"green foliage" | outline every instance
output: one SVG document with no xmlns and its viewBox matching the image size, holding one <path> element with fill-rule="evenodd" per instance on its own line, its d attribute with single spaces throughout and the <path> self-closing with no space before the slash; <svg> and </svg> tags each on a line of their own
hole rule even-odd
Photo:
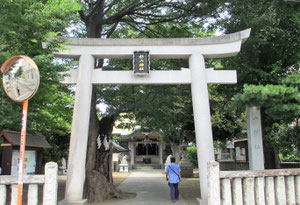
<svg viewBox="0 0 300 205">
<path fill-rule="evenodd" d="M 222 141 L 224 142 L 217 140 L 215 140 L 214 143 L 214 148 L 217 148 L 215 149 L 226 147 L 226 142 Z"/>
<path fill-rule="evenodd" d="M 238 85 L 241 86 L 245 83 L 250 84 L 277 84 L 279 78 L 286 74 L 289 69 L 299 62 L 300 47 L 299 30 L 300 26 L 299 15 L 300 8 L 291 3 L 288 3 L 280 0 L 268 1 L 258 1 L 246 0 L 244 1 L 232 1 L 223 8 L 229 13 L 220 23 L 226 30 L 226 33 L 230 33 L 242 30 L 248 28 L 252 28 L 250 38 L 243 44 L 241 53 L 237 56 L 233 58 L 223 60 L 224 65 L 227 69 L 231 68 L 238 69 L 239 75 L 238 74 L 239 81 Z M 246 8 L 248 12 L 244 12 Z"/>
<path fill-rule="evenodd" d="M 239 1 L 234 0 L 227 3 L 221 8 L 229 14 L 218 20 L 219 25 L 223 27 L 226 33 L 231 33 L 242 30 L 247 28 L 251 28 L 251 34 L 249 38 L 242 46 L 242 50 L 238 56 L 232 58 L 221 60 L 226 69 L 238 69 L 238 85 L 233 89 L 231 89 L 232 95 L 237 94 L 234 98 L 235 102 L 234 105 L 242 105 L 239 107 L 252 106 L 261 106 L 261 111 L 264 142 L 265 150 L 276 150 L 294 152 L 294 149 L 298 149 L 299 134 L 294 134 L 300 125 L 298 123 L 295 128 L 289 125 L 296 122 L 300 115 L 299 110 L 299 70 L 300 40 L 299 36 L 300 24 L 299 15 L 300 7 L 293 3 L 279 0 L 269 1 L 256 1 L 251 0 Z M 286 140 L 287 130 L 293 130 L 289 136 L 291 140 Z M 284 139 L 287 143 L 282 143 Z M 285 144 L 284 148 L 280 145 Z"/>
<path fill-rule="evenodd" d="M 247 83 L 244 87 L 244 93 L 236 95 L 235 99 L 239 104 L 251 106 L 258 106 L 263 107 L 266 115 L 271 119 L 276 121 L 283 120 L 289 123 L 295 120 L 296 117 L 300 116 L 300 93 L 297 87 L 291 87 L 284 85 L 268 85 L 264 86 L 260 85 L 256 86 L 257 85 L 247 85 Z M 300 78 L 300 75 L 297 76 Z"/>
<path fill-rule="evenodd" d="M 59 48 L 59 42 L 54 41 L 49 42 L 49 46 L 45 49 L 42 46 L 42 42 L 49 41 L 48 37 L 53 37 L 57 35 L 64 35 L 65 29 L 72 21 L 77 19 L 76 11 L 81 8 L 79 4 L 70 0 L 56 0 L 44 1 L 22 0 L 1 1 L 0 8 L 1 15 L 0 22 L 0 62 L 1 64 L 9 57 L 16 55 L 25 55 L 31 57 L 38 66 L 40 74 L 40 84 L 37 92 L 33 98 L 29 101 L 28 113 L 27 132 L 33 134 L 43 134 L 54 148 L 48 151 L 54 157 L 53 160 L 60 157 L 62 151 L 68 148 L 71 118 L 72 118 L 73 94 L 71 90 L 66 86 L 59 84 L 60 74 L 58 73 L 65 70 L 69 67 L 66 63 L 62 64 L 55 63 L 53 60 L 53 51 Z M 21 127 L 21 116 L 22 104 L 11 101 L 1 89 L 0 94 L 0 104 L 1 102 L 0 115 L 1 119 L 0 128 L 20 131 Z"/>
<path fill-rule="evenodd" d="M 285 156 L 284 156 L 281 154 L 279 154 L 280 161 L 285 162 L 300 162 L 300 156 L 297 156 L 293 154 L 289 154 Z"/>
<path fill-rule="evenodd" d="M 197 149 L 196 145 L 191 145 L 193 146 L 187 147 L 188 154 L 187 157 L 189 161 L 193 164 L 194 167 L 198 167 L 197 154 Z"/>
<path fill-rule="evenodd" d="M 236 138 L 243 138 L 247 136 L 247 132 L 246 131 L 247 127 L 246 122 L 246 116 L 244 110 L 236 106 L 233 106 L 233 99 L 230 94 L 227 93 L 228 89 L 223 85 L 210 85 L 209 88 L 210 97 L 211 117 L 212 127 L 214 140 L 217 141 L 217 140 L 224 141 Z"/>
<path fill-rule="evenodd" d="M 118 142 L 120 140 L 120 136 L 116 135 L 114 135 L 113 138 L 114 141 Z"/>
<path fill-rule="evenodd" d="M 300 142 L 298 137 L 300 133 L 300 126 L 295 126 L 295 124 L 291 125 L 293 126 L 287 127 L 281 125 L 280 129 L 278 129 L 279 125 L 272 127 L 275 127 L 273 135 L 277 137 L 277 144 L 273 146 L 275 147 L 279 147 L 281 153 L 285 161 L 288 158 L 292 159 L 292 158 L 288 156 L 294 156 L 295 159 L 299 159 L 296 161 L 299 161 L 300 157 Z M 274 140 L 274 137 L 271 139 Z"/>
</svg>

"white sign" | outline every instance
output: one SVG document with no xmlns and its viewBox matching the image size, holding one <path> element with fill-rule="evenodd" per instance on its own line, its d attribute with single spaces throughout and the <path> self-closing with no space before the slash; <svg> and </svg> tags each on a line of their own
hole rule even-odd
<svg viewBox="0 0 300 205">
<path fill-rule="evenodd" d="M 24 175 L 29 174 L 33 174 L 35 173 L 36 163 L 36 151 L 25 151 L 24 169 Z M 13 150 L 12 157 L 11 175 L 18 175 L 19 163 L 19 151 L 17 150 Z"/>
</svg>

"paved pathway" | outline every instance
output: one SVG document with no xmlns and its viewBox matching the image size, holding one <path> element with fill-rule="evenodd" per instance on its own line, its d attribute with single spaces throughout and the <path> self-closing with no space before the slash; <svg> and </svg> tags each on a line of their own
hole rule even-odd
<svg viewBox="0 0 300 205">
<path fill-rule="evenodd" d="M 106 201 L 100 205 L 112 205 L 110 204 L 117 205 L 163 205 L 167 204 L 182 205 L 188 205 L 179 194 L 179 200 L 175 203 L 171 202 L 168 184 L 165 178 L 165 174 L 163 174 L 162 170 L 131 170 L 130 176 L 120 184 L 117 188 L 122 190 L 124 192 L 136 193 L 136 197 L 134 198 L 122 200 L 116 200 Z"/>
</svg>

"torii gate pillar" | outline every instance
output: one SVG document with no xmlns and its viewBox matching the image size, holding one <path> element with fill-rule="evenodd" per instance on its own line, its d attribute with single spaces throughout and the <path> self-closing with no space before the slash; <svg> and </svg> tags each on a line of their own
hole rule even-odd
<svg viewBox="0 0 300 205">
<path fill-rule="evenodd" d="M 208 196 L 207 183 L 207 162 L 214 160 L 214 152 L 212 131 L 210 109 L 209 102 L 208 89 L 205 68 L 205 63 L 203 55 L 199 54 L 192 54 L 189 58 L 189 65 L 191 72 L 191 84 L 192 98 L 194 118 L 195 129 L 196 137 L 197 153 L 199 174 L 200 181 L 201 199 L 200 204 L 206 204 Z"/>
<path fill-rule="evenodd" d="M 87 200 L 83 198 L 83 190 L 85 178 L 85 170 L 86 156 L 92 88 L 92 84 L 162 84 L 166 85 L 181 84 L 189 84 L 191 85 L 197 148 L 198 162 L 200 181 L 200 191 L 201 199 L 198 203 L 202 205 L 207 204 L 208 195 L 207 184 L 207 162 L 214 159 L 214 153 L 210 111 L 208 91 L 208 84 L 233 84 L 237 82 L 236 71 L 225 70 L 225 71 L 209 69 L 205 68 L 205 58 L 222 58 L 236 55 L 240 50 L 242 43 L 250 36 L 250 29 L 219 37 L 167 39 L 73 39 L 67 39 L 66 46 L 67 50 L 59 51 L 55 56 L 70 58 L 79 58 L 79 69 L 70 71 L 70 77 L 66 77 L 63 82 L 67 84 L 77 84 L 76 89 L 70 146 L 66 190 L 64 200 L 59 203 L 61 205 L 82 205 L 87 204 Z M 94 69 L 94 58 L 132 58 L 134 51 L 149 51 L 151 58 L 176 58 L 189 59 L 189 69 L 185 69 L 169 71 L 150 71 L 150 74 L 145 76 L 135 76 L 132 71 L 103 71 L 100 69 Z"/>
</svg>

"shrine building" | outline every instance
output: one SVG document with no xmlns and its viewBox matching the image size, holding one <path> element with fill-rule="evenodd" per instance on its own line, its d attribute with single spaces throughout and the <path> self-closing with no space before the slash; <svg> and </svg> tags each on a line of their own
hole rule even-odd
<svg viewBox="0 0 300 205">
<path fill-rule="evenodd" d="M 128 158 L 129 168 L 132 169 L 139 167 L 146 164 L 156 168 L 163 168 L 163 160 L 165 157 L 165 144 L 161 140 L 160 136 L 157 132 L 153 131 L 149 132 L 144 132 L 138 129 L 137 129 L 128 134 L 114 133 L 112 134 L 120 136 L 119 144 L 128 150 Z"/>
</svg>

